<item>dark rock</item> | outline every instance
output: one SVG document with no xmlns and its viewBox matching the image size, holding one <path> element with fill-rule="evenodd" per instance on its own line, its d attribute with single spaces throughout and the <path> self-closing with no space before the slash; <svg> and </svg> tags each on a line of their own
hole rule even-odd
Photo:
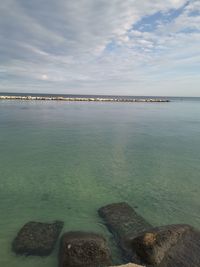
<svg viewBox="0 0 200 267">
<path fill-rule="evenodd" d="M 112 265 L 111 258 L 110 250 L 109 250 L 105 239 L 100 235 L 94 233 L 76 232 L 69 232 L 64 234 L 61 240 L 59 256 L 59 267 L 102 267 Z"/>
<path fill-rule="evenodd" d="M 133 252 L 136 252 L 140 259 L 142 263 L 152 266 L 167 267 L 200 267 L 200 232 L 188 225 L 170 225 L 157 228 L 154 228 L 151 230 L 143 233 L 136 238 L 132 240 L 131 244 Z"/>
<path fill-rule="evenodd" d="M 100 216 L 104 219 L 106 224 L 108 228 L 113 234 L 123 251 L 124 255 L 127 260 L 129 260 L 130 253 L 130 251 L 132 256 L 132 252 L 130 249 L 130 240 L 131 240 L 138 235 L 137 234 L 153 227 L 143 218 L 134 211 L 134 209 L 124 202 L 121 203 L 116 203 L 108 205 L 99 209 L 98 212 Z"/>
<path fill-rule="evenodd" d="M 45 256 L 49 255 L 52 251 L 58 238 L 63 227 L 63 222 L 59 221 L 58 221 L 51 223 L 29 222 L 22 227 L 17 236 L 14 240 L 12 246 L 13 251 L 18 254 L 30 255 Z"/>
<path fill-rule="evenodd" d="M 143 267 L 145 266 L 138 265 L 131 263 L 129 263 L 125 265 L 111 266 L 109 267 Z"/>
</svg>

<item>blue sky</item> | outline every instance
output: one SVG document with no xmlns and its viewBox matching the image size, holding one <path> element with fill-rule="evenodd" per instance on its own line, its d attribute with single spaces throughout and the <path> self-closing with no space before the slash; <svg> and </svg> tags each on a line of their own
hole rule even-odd
<svg viewBox="0 0 200 267">
<path fill-rule="evenodd" d="M 73 94 L 104 94 L 137 95 L 200 96 L 200 0 L 110 0 L 76 0 L 72 1 L 66 0 L 8 0 L 0 2 L 0 92 L 66 93 Z"/>
</svg>

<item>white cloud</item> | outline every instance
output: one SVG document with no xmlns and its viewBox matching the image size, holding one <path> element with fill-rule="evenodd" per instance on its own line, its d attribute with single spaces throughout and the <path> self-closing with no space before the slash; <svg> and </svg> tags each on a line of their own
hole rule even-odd
<svg viewBox="0 0 200 267">
<path fill-rule="evenodd" d="M 40 87 L 41 92 L 49 89 L 54 92 L 79 93 L 95 93 L 146 94 L 158 94 L 157 83 L 161 83 L 160 87 L 165 88 L 163 93 L 167 95 L 166 78 L 171 79 L 174 88 L 181 82 L 174 77 L 187 77 L 189 83 L 194 74 L 195 80 L 194 86 L 197 94 L 198 81 L 195 67 L 199 66 L 200 16 L 191 14 L 200 10 L 199 1 L 191 0 L 180 14 L 167 23 L 161 19 L 156 28 L 149 32 L 133 29 L 133 25 L 145 17 L 161 12 L 163 18 L 168 16 L 171 11 L 182 7 L 189 1 L 183 0 L 142 0 L 114 0 L 110 1 L 104 0 L 78 0 L 74 1 L 58 0 L 31 1 L 23 0 L 7 0 L 0 3 L 0 69 L 4 70 L 0 74 L 4 80 L 0 87 L 0 91 L 11 90 L 18 90 L 20 86 L 26 84 L 25 90 L 36 90 Z"/>
</svg>

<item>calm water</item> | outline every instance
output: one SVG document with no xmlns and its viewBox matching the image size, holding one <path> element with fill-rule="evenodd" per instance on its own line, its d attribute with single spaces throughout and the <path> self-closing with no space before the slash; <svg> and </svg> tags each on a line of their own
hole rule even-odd
<svg viewBox="0 0 200 267">
<path fill-rule="evenodd" d="M 64 231 L 73 230 L 83 230 L 101 232 L 109 239 L 113 249 L 113 254 L 117 253 L 110 235 L 97 214 L 97 209 L 103 205 L 113 202 L 124 201 L 137 208 L 138 213 L 154 225 L 173 223 L 189 223 L 200 228 L 200 101 L 190 101 L 176 101 L 169 103 L 91 103 L 0 101 L 0 108 L 0 266 L 9 267 L 50 267 L 57 266 L 57 247 L 50 257 L 43 258 L 35 257 L 23 257 L 15 256 L 11 251 L 11 243 L 20 227 L 29 220 L 43 221 L 64 220 L 65 224 Z"/>
</svg>

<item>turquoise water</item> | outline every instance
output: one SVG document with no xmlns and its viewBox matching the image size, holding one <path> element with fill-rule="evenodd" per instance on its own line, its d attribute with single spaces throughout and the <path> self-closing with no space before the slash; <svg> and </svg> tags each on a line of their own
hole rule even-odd
<svg viewBox="0 0 200 267">
<path fill-rule="evenodd" d="M 97 209 L 103 205 L 113 202 L 124 201 L 137 208 L 137 212 L 154 225 L 174 223 L 188 223 L 200 228 L 200 101 L 178 101 L 167 103 L 89 103 L 0 101 L 0 108 L 0 266 L 9 267 L 50 267 L 57 266 L 57 247 L 51 256 L 45 258 L 33 257 L 21 257 L 14 255 L 11 251 L 11 243 L 17 232 L 22 225 L 30 220 L 43 221 L 64 220 L 65 224 L 64 231 L 73 230 L 85 230 L 103 233 L 108 239 L 113 249 L 115 262 L 119 262 L 116 256 L 117 252 L 112 241 L 112 238 L 98 216 Z"/>
</svg>

